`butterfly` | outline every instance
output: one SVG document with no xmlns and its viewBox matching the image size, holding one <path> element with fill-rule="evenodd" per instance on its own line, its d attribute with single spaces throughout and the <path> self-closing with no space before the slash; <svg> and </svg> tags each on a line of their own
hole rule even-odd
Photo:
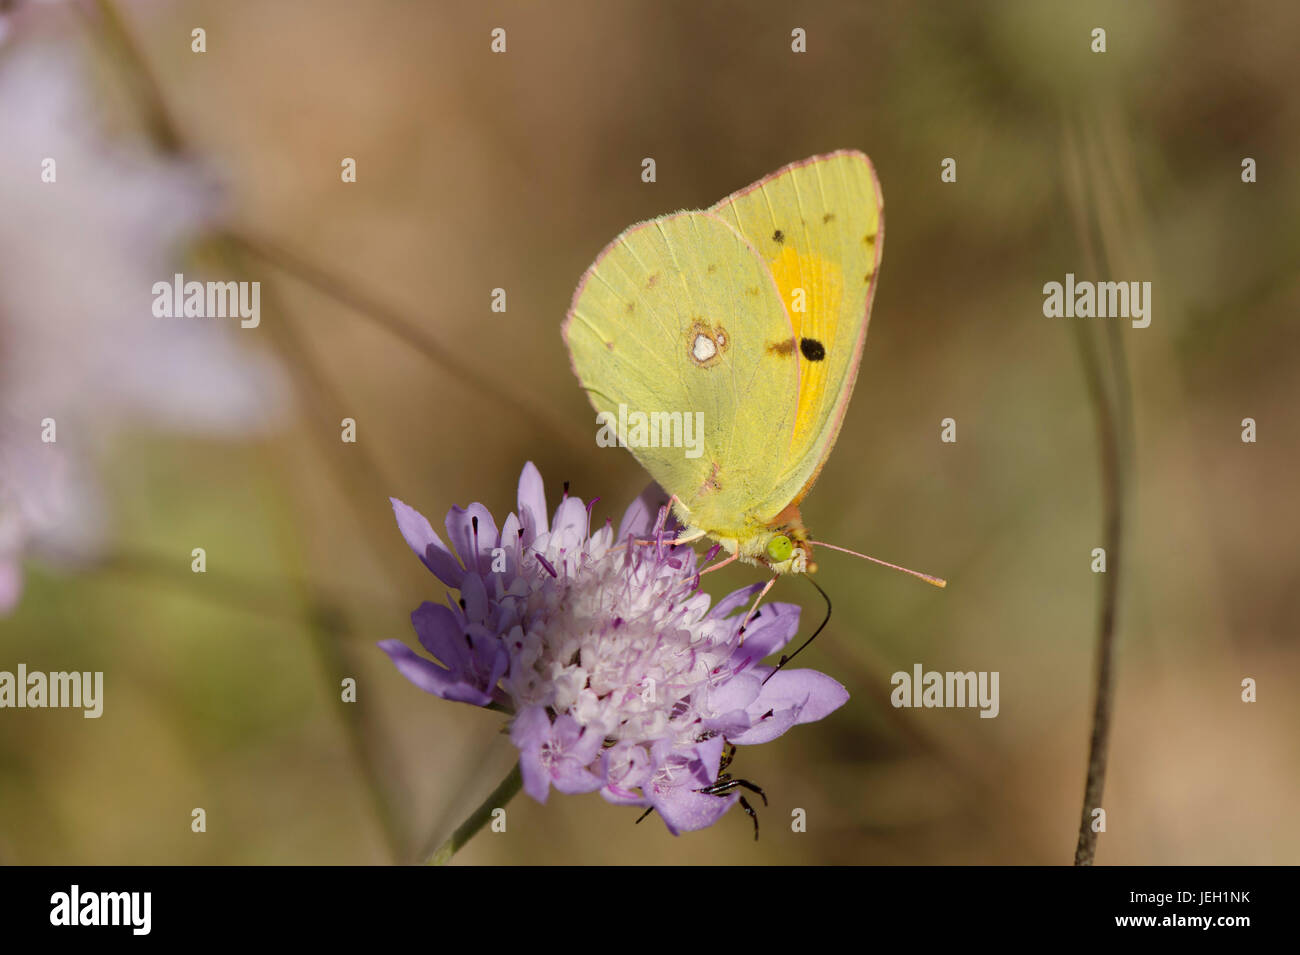
<svg viewBox="0 0 1300 955">
<path fill-rule="evenodd" d="M 814 572 L 813 543 L 799 511 L 836 442 L 855 383 L 878 279 L 884 236 L 883 205 L 878 177 L 867 155 L 845 149 L 790 164 L 704 210 L 677 212 L 634 225 L 613 240 L 582 276 L 562 328 L 574 371 L 599 415 L 668 494 L 683 531 L 677 542 L 713 538 L 730 556 L 709 569 L 737 560 L 766 568 L 774 576 Z M 682 439 L 695 422 L 697 443 L 684 448 Z"/>
</svg>

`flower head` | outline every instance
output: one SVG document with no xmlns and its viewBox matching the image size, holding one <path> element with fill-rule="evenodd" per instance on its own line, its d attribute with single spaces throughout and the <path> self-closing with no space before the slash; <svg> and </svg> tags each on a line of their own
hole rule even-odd
<svg viewBox="0 0 1300 955">
<path fill-rule="evenodd" d="M 653 488 L 631 504 L 616 534 L 609 524 L 591 531 L 591 506 L 566 494 L 549 523 L 541 475 L 530 462 L 521 473 L 517 509 L 499 527 L 482 504 L 450 510 L 445 525 L 454 553 L 419 513 L 396 499 L 392 501 L 400 531 L 425 566 L 458 595 L 444 604 L 424 603 L 411 614 L 418 641 L 436 660 L 418 654 L 396 639 L 379 645 L 414 684 L 445 699 L 501 708 L 513 714 L 509 736 L 519 751 L 525 791 L 543 803 L 552 787 L 565 794 L 598 791 L 611 802 L 655 809 L 673 833 L 710 826 L 740 798 L 736 791 L 704 792 L 718 783 L 727 744 L 750 745 L 774 739 L 795 724 L 821 719 L 848 700 L 845 688 L 814 670 L 774 670 L 758 661 L 788 644 L 798 628 L 799 607 L 787 604 L 767 604 L 741 634 L 742 612 L 760 585 L 738 590 L 714 605 L 700 589 L 694 550 L 673 547 Z"/>
</svg>

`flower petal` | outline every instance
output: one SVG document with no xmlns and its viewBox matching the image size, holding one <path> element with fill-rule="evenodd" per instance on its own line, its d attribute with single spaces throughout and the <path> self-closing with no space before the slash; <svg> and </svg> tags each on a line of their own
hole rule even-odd
<svg viewBox="0 0 1300 955">
<path fill-rule="evenodd" d="M 623 742 L 604 750 L 602 755 L 603 769 L 606 784 L 601 790 L 602 797 L 613 804 L 638 805 L 648 805 L 648 799 L 640 790 L 650 778 L 651 772 L 649 755 L 643 745 Z"/>
<path fill-rule="evenodd" d="M 379 646 L 390 658 L 404 677 L 421 689 L 447 700 L 483 706 L 491 701 L 491 697 L 482 691 L 459 680 L 449 671 L 418 655 L 399 640 L 392 639 L 379 642 Z"/>
<path fill-rule="evenodd" d="M 772 603 L 760 607 L 757 615 L 751 622 L 744 635 L 744 643 L 733 652 L 728 664 L 738 669 L 743 669 L 780 650 L 790 642 L 798 630 L 801 609 L 798 605 L 783 603 Z"/>
<path fill-rule="evenodd" d="M 574 495 L 563 500 L 556 511 L 552 525 L 552 547 L 557 547 L 569 553 L 576 553 L 581 547 L 586 535 L 588 516 L 583 501 Z"/>
<path fill-rule="evenodd" d="M 426 600 L 411 613 L 411 622 L 421 645 L 459 678 L 469 669 L 470 660 L 469 649 L 464 638 L 464 627 L 450 608 Z"/>
<path fill-rule="evenodd" d="M 473 503 L 467 508 L 453 507 L 446 516 L 445 525 L 450 540 L 466 569 L 482 574 L 490 568 L 491 551 L 496 545 L 499 538 L 497 526 L 489 511 L 481 503 Z"/>
<path fill-rule="evenodd" d="M 525 792 L 540 803 L 546 803 L 551 781 L 550 773 L 542 762 L 542 746 L 549 740 L 551 729 L 550 720 L 544 708 L 536 706 L 521 709 L 511 724 L 510 732 L 511 740 L 520 752 L 520 768 Z"/>
<path fill-rule="evenodd" d="M 518 520 L 524 531 L 521 542 L 524 547 L 531 545 L 536 536 L 547 528 L 547 511 L 543 480 L 536 466 L 531 461 L 526 463 L 521 474 L 518 489 Z"/>
<path fill-rule="evenodd" d="M 668 495 L 655 483 L 651 483 L 632 503 L 624 513 L 618 529 L 618 540 L 623 542 L 630 534 L 640 539 L 646 539 L 653 533 L 653 527 L 660 509 L 668 503 Z"/>
<path fill-rule="evenodd" d="M 750 673 L 740 673 L 723 683 L 709 688 L 705 708 L 710 713 L 719 714 L 738 709 L 745 710 L 757 699 L 762 690 L 761 677 L 757 677 Z"/>
<path fill-rule="evenodd" d="M 498 631 L 490 631 L 478 625 L 471 625 L 467 634 L 471 640 L 476 685 L 486 693 L 493 694 L 497 691 L 497 685 L 509 669 L 509 657 L 504 640 Z"/>
<path fill-rule="evenodd" d="M 463 577 L 463 570 L 423 515 L 396 498 L 390 498 L 399 529 L 408 544 L 429 570 L 447 585 L 458 588 Z"/>
<path fill-rule="evenodd" d="M 725 743 L 724 737 L 717 735 L 696 744 L 695 752 L 700 768 L 707 785 L 717 780 L 721 758 Z"/>
<path fill-rule="evenodd" d="M 689 786 L 683 786 L 661 789 L 652 785 L 649 792 L 650 802 L 663 820 L 669 831 L 676 835 L 682 832 L 703 829 L 716 823 L 739 799 L 739 793 L 734 792 L 725 796 L 714 796 L 696 791 Z"/>
<path fill-rule="evenodd" d="M 478 573 L 466 573 L 462 583 L 460 596 L 463 603 L 463 610 L 467 620 L 474 623 L 482 623 L 487 620 L 491 609 L 488 596 L 484 582 Z"/>
<path fill-rule="evenodd" d="M 764 586 L 765 582 L 761 581 L 735 591 L 723 598 L 714 606 L 709 615 L 712 619 L 722 619 L 738 609 L 743 605 L 747 607 L 759 590 Z"/>
<path fill-rule="evenodd" d="M 830 677 L 813 669 L 780 670 L 769 679 L 748 711 L 756 722 L 752 729 L 730 739 L 738 745 L 750 745 L 769 741 L 779 736 L 793 725 L 820 720 L 844 704 L 850 698 L 847 689 Z M 770 668 L 757 668 L 752 672 L 762 677 Z"/>
<path fill-rule="evenodd" d="M 492 570 L 500 581 L 510 581 L 518 572 L 518 555 L 521 545 L 521 538 L 520 531 L 522 527 L 519 518 L 515 513 L 511 513 L 507 517 L 500 531 L 500 547 L 504 549 L 506 557 L 504 570 Z"/>
<path fill-rule="evenodd" d="M 604 786 L 604 780 L 586 767 L 599 753 L 603 740 L 601 735 L 589 729 L 585 729 L 571 716 L 562 713 L 553 725 L 543 707 L 528 707 L 521 711 L 511 728 L 511 739 L 520 750 L 521 766 L 525 791 L 540 802 L 545 802 L 549 786 L 553 785 L 557 791 L 569 794 L 592 792 Z"/>
<path fill-rule="evenodd" d="M 719 739 L 723 737 L 733 739 L 748 731 L 754 725 L 755 719 L 748 709 L 761 692 L 761 678 L 749 673 L 739 673 L 728 680 L 709 689 L 704 710 L 706 715 L 701 724 L 701 728 L 717 734 Z M 712 765 L 716 774 L 716 758 Z"/>
</svg>

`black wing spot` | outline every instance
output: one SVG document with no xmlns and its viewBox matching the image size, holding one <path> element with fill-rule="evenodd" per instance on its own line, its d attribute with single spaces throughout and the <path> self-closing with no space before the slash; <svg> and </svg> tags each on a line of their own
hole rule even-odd
<svg viewBox="0 0 1300 955">
<path fill-rule="evenodd" d="M 821 361 L 825 358 L 825 348 L 821 342 L 812 338 L 802 338 L 800 341 L 800 349 L 801 353 L 806 360 L 814 362 Z"/>
<path fill-rule="evenodd" d="M 785 237 L 783 231 L 780 229 L 776 229 L 773 234 L 772 239 L 778 244 L 783 244 Z"/>
</svg>

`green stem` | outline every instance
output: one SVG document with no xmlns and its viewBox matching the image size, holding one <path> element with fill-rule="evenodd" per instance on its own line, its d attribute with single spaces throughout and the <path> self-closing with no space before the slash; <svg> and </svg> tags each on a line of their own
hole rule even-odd
<svg viewBox="0 0 1300 955">
<path fill-rule="evenodd" d="M 510 772 L 487 798 L 427 859 L 425 864 L 438 866 L 447 864 L 453 857 L 491 818 L 494 811 L 498 808 L 502 808 L 522 789 L 522 778 L 519 764 L 516 764 Z"/>
<path fill-rule="evenodd" d="M 1079 321 L 1074 328 L 1085 379 L 1096 419 L 1103 507 L 1103 541 L 1108 571 L 1102 576 L 1100 605 L 1098 610 L 1094 707 L 1084 794 L 1074 861 L 1075 866 L 1092 866 L 1095 861 L 1099 833 L 1094 828 L 1093 812 L 1101 807 L 1107 771 L 1115 688 L 1115 652 L 1121 573 L 1127 561 L 1121 551 L 1124 542 L 1133 426 L 1132 396 L 1122 338 L 1116 325 L 1109 326 L 1109 371 L 1103 363 L 1102 348 L 1094 329 Z M 1068 120 L 1064 128 L 1063 155 L 1066 159 L 1066 190 L 1085 263 L 1091 274 L 1101 274 L 1089 211 L 1097 202 L 1088 203 L 1089 165 L 1095 181 L 1100 178 L 1097 161 L 1088 162 L 1088 127 L 1076 133 Z M 1112 259 L 1109 237 L 1103 231 L 1098 241 L 1108 260 Z M 1103 188 L 1094 181 L 1094 190 Z"/>
</svg>

